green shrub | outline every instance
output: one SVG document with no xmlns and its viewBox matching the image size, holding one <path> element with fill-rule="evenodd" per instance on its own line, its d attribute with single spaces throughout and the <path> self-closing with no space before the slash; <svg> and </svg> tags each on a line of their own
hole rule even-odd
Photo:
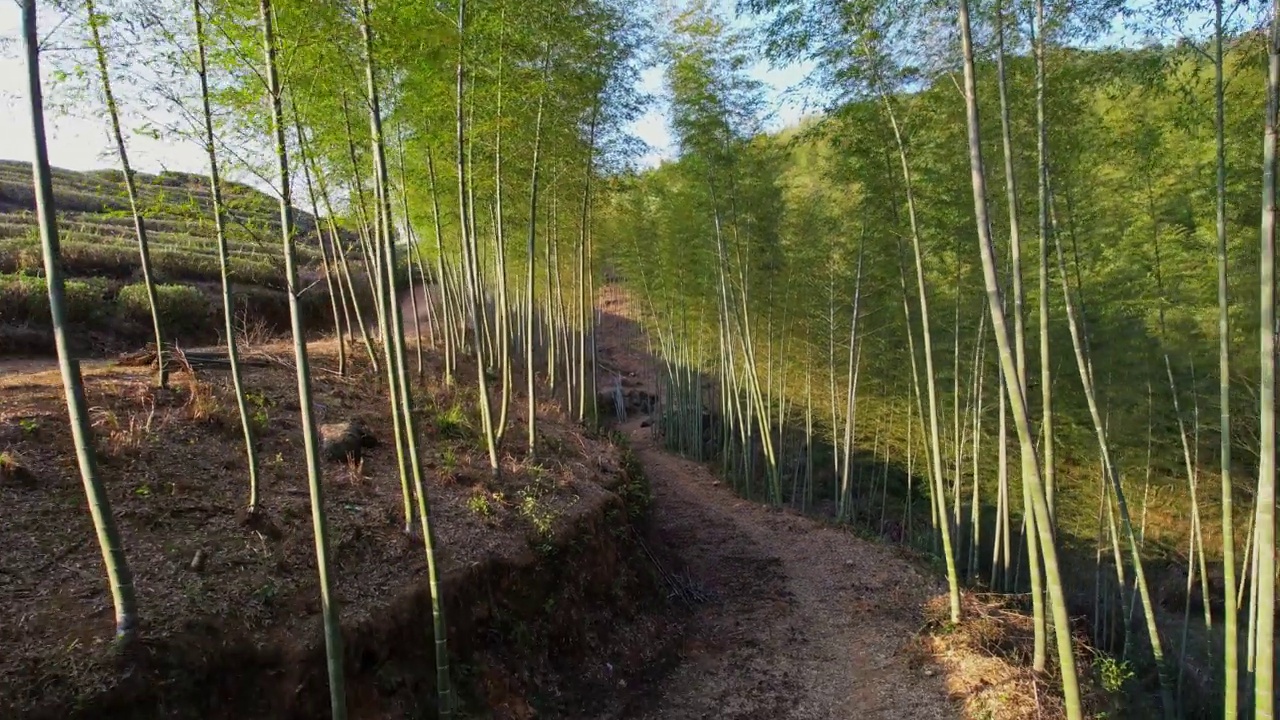
<svg viewBox="0 0 1280 720">
<path fill-rule="evenodd" d="M 35 201 L 35 195 L 30 173 L 23 179 L 12 179 L 6 178 L 0 181 L 0 193 L 6 198 L 6 202 L 16 206 L 34 207 Z"/>
<path fill-rule="evenodd" d="M 127 212 L 129 208 L 127 197 L 122 193 L 118 196 L 113 196 L 108 189 L 98 193 L 63 189 L 58 188 L 55 195 L 55 203 L 59 211 L 68 212 L 100 213 L 115 212 Z"/>
<path fill-rule="evenodd" d="M 105 282 L 97 280 L 85 280 L 65 279 L 64 284 L 64 297 L 68 322 L 75 323 L 86 323 L 98 319 L 104 306 Z"/>
<path fill-rule="evenodd" d="M 32 226 L 28 224 L 6 220 L 0 222 L 0 238 L 5 239 L 19 239 L 27 237 L 28 233 Z"/>
<path fill-rule="evenodd" d="M 187 285 L 162 284 L 155 286 L 162 328 L 169 333 L 198 333 L 211 327 L 213 308 L 207 296 L 196 287 Z M 145 284 L 137 283 L 122 287 L 116 298 L 116 304 L 122 319 L 147 324 L 151 322 L 150 306 Z"/>
<path fill-rule="evenodd" d="M 8 323 L 30 323 L 48 326 L 49 322 L 49 309 L 46 285 L 42 278 L 35 278 L 19 275 L 1 275 L 0 280 L 0 321 Z"/>
<path fill-rule="evenodd" d="M 0 275 L 0 321 L 17 324 L 28 324 L 41 327 L 51 327 L 51 319 L 47 285 L 44 278 L 24 275 Z M 64 296 L 68 323 L 85 323 L 96 319 L 103 302 L 104 289 L 100 283 L 78 280 L 64 280 Z"/>
<path fill-rule="evenodd" d="M 44 268 L 42 248 L 38 244 L 34 245 L 28 245 L 17 249 L 12 262 L 12 271 L 19 273 L 29 275 L 43 274 Z"/>
<path fill-rule="evenodd" d="M 63 268 L 66 273 L 75 276 L 105 277 L 123 279 L 129 278 L 137 262 L 137 249 L 122 243 L 117 244 L 102 240 L 87 242 L 64 238 L 59 249 Z"/>
<path fill-rule="evenodd" d="M 466 438 L 472 434 L 470 423 L 461 405 L 455 404 L 436 413 L 434 424 L 437 432 L 443 437 L 461 439 Z"/>
<path fill-rule="evenodd" d="M 216 257 L 208 256 L 189 252 L 183 249 L 164 247 L 152 248 L 151 254 L 156 274 L 166 281 L 217 281 L 220 277 L 220 271 Z"/>
</svg>

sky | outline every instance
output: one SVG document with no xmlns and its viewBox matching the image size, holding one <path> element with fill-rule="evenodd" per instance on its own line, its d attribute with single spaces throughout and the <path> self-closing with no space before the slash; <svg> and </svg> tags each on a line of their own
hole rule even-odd
<svg viewBox="0 0 1280 720">
<path fill-rule="evenodd" d="M 0 118 L 0 159 L 32 160 L 33 155 L 30 120 L 26 107 L 26 72 L 20 39 L 20 10 L 16 0 L 0 0 Z M 49 135 L 50 159 L 53 166 L 79 170 L 108 167 L 114 164 L 113 145 L 108 134 L 108 126 L 96 108 L 77 108 L 74 114 L 53 112 L 46 103 L 46 130 Z M 764 83 L 769 113 L 768 128 L 774 129 L 793 124 L 809 111 L 812 99 L 797 88 L 812 68 L 812 64 L 798 64 L 775 68 L 762 60 L 750 68 L 750 75 Z M 152 138 L 132 133 L 128 138 L 130 160 L 136 169 L 152 173 L 165 169 L 201 173 L 205 171 L 205 157 L 201 148 L 190 141 Z M 648 111 L 635 122 L 632 132 L 651 147 L 641 160 L 642 166 L 652 166 L 674 154 L 661 96 L 662 68 L 650 68 L 641 75 L 641 90 L 658 98 Z M 40 16 L 41 34 L 56 43 L 59 37 L 54 14 L 46 12 Z M 1102 42 L 1119 45 L 1129 39 L 1123 31 L 1110 33 Z M 45 85 L 48 89 L 49 63 L 45 63 Z M 739 17 L 733 24 L 741 27 L 745 22 Z"/>
<path fill-rule="evenodd" d="M 0 118 L 0 159 L 31 161 L 33 157 L 32 130 L 27 109 L 26 68 L 22 55 L 20 10 L 16 0 L 0 0 Z M 89 170 L 115 165 L 114 145 L 110 137 L 108 125 L 98 112 L 56 113 L 46 101 L 46 131 L 49 137 L 50 163 L 56 167 L 78 170 Z M 158 140 L 134 133 L 127 137 L 131 164 L 139 171 L 156 172 L 164 169 L 204 173 L 207 160 L 198 143 L 170 138 Z M 801 64 L 774 69 L 762 61 L 751 68 L 750 75 L 764 83 L 771 113 L 769 127 L 779 128 L 797 121 L 804 112 L 804 99 L 791 90 L 806 77 L 809 67 Z M 663 104 L 659 98 L 634 124 L 631 132 L 649 145 L 649 150 L 641 159 L 642 166 L 652 166 L 674 155 Z M 659 97 L 662 87 L 662 68 L 649 68 L 641 75 L 641 91 Z M 53 13 L 42 13 L 38 20 L 42 37 L 57 42 L 56 18 Z M 42 68 L 47 92 L 50 62 Z"/>
<path fill-rule="evenodd" d="M 21 13 L 16 0 L 0 0 L 0 112 L 0 159 L 34 160 L 31 122 L 27 106 L 27 73 L 21 41 Z M 97 169 L 114 165 L 114 148 L 109 135 L 109 126 L 101 113 L 93 109 L 71 115 L 55 113 L 46 96 L 46 129 L 49 139 L 50 162 L 53 166 L 79 170 Z M 198 144 L 157 140 L 134 134 L 127 138 L 131 163 L 139 170 L 150 172 L 169 169 L 204 172 L 206 159 Z M 54 13 L 43 12 L 38 19 L 40 34 L 56 43 L 59 37 L 54 27 L 56 20 Z M 43 70 L 45 93 L 49 93 L 49 66 L 44 62 Z"/>
</svg>

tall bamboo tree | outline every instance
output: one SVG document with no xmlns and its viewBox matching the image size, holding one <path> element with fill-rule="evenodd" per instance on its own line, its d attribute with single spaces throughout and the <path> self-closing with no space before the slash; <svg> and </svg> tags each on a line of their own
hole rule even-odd
<svg viewBox="0 0 1280 720">
<path fill-rule="evenodd" d="M 156 382 L 159 387 L 166 387 L 168 382 L 168 368 L 166 364 L 158 300 L 145 222 L 140 204 L 139 192 L 129 159 L 119 117 L 119 109 L 112 89 L 105 46 L 102 41 L 100 28 L 107 20 L 96 11 L 93 0 L 85 0 L 91 43 L 95 52 L 97 67 L 116 149 L 120 163 L 137 239 L 142 274 L 152 321 L 156 350 L 157 373 Z"/>
<path fill-rule="evenodd" d="M 1274 718 L 1274 680 L 1276 671 L 1274 650 L 1276 539 L 1276 343 L 1275 250 L 1277 215 L 1277 146 L 1280 139 L 1280 24 L 1280 0 L 1272 2 L 1272 22 L 1268 44 L 1267 105 L 1263 151 L 1259 327 L 1260 343 L 1260 456 L 1256 503 L 1255 543 L 1257 562 L 1254 583 L 1257 589 L 1254 670 L 1254 697 L 1255 717 L 1261 720 Z"/>
<path fill-rule="evenodd" d="M 325 514 L 318 430 L 315 418 L 306 335 L 299 298 L 297 263 L 289 179 L 289 169 L 282 103 L 282 92 L 277 62 L 277 49 L 271 0 L 259 0 L 259 19 L 261 24 L 267 95 L 279 183 L 281 228 L 296 369 L 300 414 L 306 461 L 325 639 L 332 720 L 346 720 L 345 682 L 343 667 L 343 645 L 339 612 L 330 571 L 327 519 Z"/>
<path fill-rule="evenodd" d="M 200 0 L 193 0 L 193 12 L 197 49 L 197 72 L 200 86 L 205 148 L 209 163 L 210 190 L 213 210 L 222 288 L 222 298 L 229 367 L 246 446 L 250 488 L 249 493 L 248 510 L 251 514 L 257 510 L 259 496 L 258 461 L 251 418 L 248 408 L 239 359 L 238 345 L 234 325 L 234 308 L 230 280 L 230 257 L 224 221 L 224 211 L 210 100 L 203 11 Z"/>
<path fill-rule="evenodd" d="M 1232 471 L 1230 347 L 1231 341 L 1228 271 L 1224 72 L 1223 0 L 1214 0 L 1215 175 L 1215 231 L 1217 242 L 1217 267 L 1219 358 L 1221 529 L 1223 562 L 1224 606 L 1224 678 L 1223 715 L 1226 720 L 1234 720 L 1238 713 L 1239 683 L 1238 615 L 1235 595 L 1236 579 Z"/>
<path fill-rule="evenodd" d="M 1035 458 L 1036 452 L 1031 433 L 1025 396 L 1015 381 L 1018 371 L 1003 310 L 1002 292 L 997 278 L 994 246 L 991 237 L 983 163 L 974 56 L 969 15 L 968 0 L 960 0 L 959 15 L 964 73 L 964 89 L 974 207 L 989 308 L 1000 354 L 1002 370 L 1023 455 Z M 1078 720 L 1083 717 L 1069 621 L 1055 541 L 1053 537 L 1050 510 L 1041 477 L 1036 473 L 1031 476 L 1032 498 L 1041 548 L 1045 563 L 1045 575 L 1056 636 L 1066 712 L 1070 720 Z"/>
<path fill-rule="evenodd" d="M 108 494 L 97 467 L 89 416 L 79 364 L 72 354 L 68 329 L 62 264 L 60 258 L 57 219 L 45 128 L 43 93 L 41 83 L 36 0 L 22 0 L 22 24 L 35 158 L 32 166 L 37 215 L 55 344 L 68 412 L 73 443 L 98 543 L 106 570 L 114 608 L 117 644 L 123 646 L 131 643 L 136 636 L 138 625 L 137 604 L 133 579 L 111 508 Z"/>
<path fill-rule="evenodd" d="M 410 461 L 428 569 L 428 580 L 432 606 L 434 650 L 439 717 L 452 718 L 453 705 L 447 645 L 447 627 L 436 559 L 434 530 L 431 524 L 425 477 L 419 451 L 412 392 L 408 376 L 403 320 L 397 285 L 395 242 L 391 232 L 388 171 L 385 150 L 370 4 L 368 0 L 361 0 L 361 26 L 370 114 L 370 129 L 375 168 L 375 181 L 384 196 L 378 207 L 388 289 L 389 329 L 388 344 L 393 350 L 396 362 L 396 385 L 389 389 L 398 406 L 392 410 L 401 416 L 400 426 Z"/>
</svg>

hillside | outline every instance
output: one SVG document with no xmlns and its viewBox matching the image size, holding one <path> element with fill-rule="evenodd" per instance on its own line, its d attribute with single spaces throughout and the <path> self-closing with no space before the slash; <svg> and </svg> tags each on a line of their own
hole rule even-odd
<svg viewBox="0 0 1280 720">
<path fill-rule="evenodd" d="M 84 353 L 128 349 L 147 340 L 150 318 L 142 288 L 136 236 L 122 175 L 118 170 L 76 171 L 53 169 L 53 182 L 59 229 L 62 266 L 66 272 L 71 317 Z M 220 335 L 220 275 L 208 178 L 185 173 L 166 172 L 158 175 L 136 173 L 156 281 L 160 284 L 161 316 L 177 341 L 188 345 L 214 342 Z M 52 352 L 52 345 L 44 285 L 30 163 L 0 159 L 0 325 L 0 355 Z M 248 185 L 224 183 L 231 278 L 243 313 L 261 320 L 267 333 L 287 330 L 287 313 L 278 201 Z M 332 324 L 323 279 L 315 219 L 308 213 L 295 209 L 297 249 L 305 302 L 311 322 Z"/>
<path fill-rule="evenodd" d="M 326 703 L 316 575 L 297 409 L 288 344 L 253 347 L 244 360 L 263 475 L 259 511 L 246 518 L 245 454 L 229 451 L 241 430 L 225 370 L 182 372 L 168 391 L 151 387 L 146 369 L 97 363 L 85 372 L 86 392 L 95 409 L 95 449 L 132 559 L 144 616 L 141 642 L 127 660 L 110 654 L 110 595 L 96 578 L 99 561 L 77 473 L 57 371 L 4 373 L 0 384 L 0 501 L 7 507 L 0 546 L 0 665 L 6 678 L 0 700 L 6 718 L 314 717 Z M 451 642 L 468 702 L 509 708 L 501 717 L 518 718 L 531 701 L 547 713 L 568 703 L 542 694 L 552 686 L 595 706 L 609 701 L 600 691 L 669 654 L 677 634 L 629 525 L 645 513 L 648 493 L 635 462 L 609 437 L 587 433 L 550 411 L 542 424 L 546 444 L 560 448 L 537 464 L 512 459 L 499 479 L 484 471 L 471 391 L 440 388 L 420 394 L 420 416 L 440 569 L 449 597 Z M 430 702 L 430 607 L 425 607 L 426 569 L 420 538 L 405 535 L 391 426 L 377 373 L 365 365 L 346 377 L 317 372 L 316 395 L 322 423 L 360 422 L 377 444 L 348 461 L 331 459 L 324 465 L 330 531 L 350 665 L 349 686 L 359 703 L 355 718 L 400 717 Z M 312 346 L 317 369 L 334 364 L 333 342 Z"/>
<path fill-rule="evenodd" d="M 779 22 L 777 41 L 834 43 L 810 51 L 833 65 L 814 76 L 850 93 L 829 111 L 797 127 L 766 133 L 750 120 L 759 91 L 738 69 L 744 53 L 710 25 L 687 27 L 669 80 L 679 157 L 616 181 L 601 250 L 636 302 L 635 313 L 661 351 L 668 448 L 718 464 L 725 480 L 748 497 L 860 526 L 932 553 L 955 584 L 1007 593 L 1037 612 L 1087 618 L 1094 648 L 1123 660 L 1134 696 L 1188 717 L 1209 716 L 1224 702 L 1225 604 L 1271 615 L 1239 587 L 1257 587 L 1249 560 L 1271 508 L 1263 492 L 1274 479 L 1274 437 L 1265 431 L 1268 306 L 1267 235 L 1258 236 L 1265 187 L 1259 163 L 1266 96 L 1266 48 L 1251 31 L 1224 40 L 1221 156 L 1213 118 L 1216 75 L 1203 46 L 1188 43 L 1135 50 L 1052 47 L 1044 108 L 1036 108 L 1038 71 L 1033 53 L 1009 50 L 998 65 L 986 47 L 972 63 L 973 107 L 950 72 L 916 79 L 892 52 L 873 58 L 845 54 L 865 37 L 787 36 L 797 27 Z M 1027 554 L 1046 547 L 1035 526 L 1051 526 L 1056 579 L 1041 581 Z M 860 83 L 886 66 L 905 73 L 871 94 Z M 1019 393 L 1008 392 L 1008 361 L 1019 370 Z M 797 16 L 821 24 L 821 9 L 796 9 Z"/>
<path fill-rule="evenodd" d="M 25 57 L 37 148 L 45 75 L 122 128 L 142 107 L 202 119 L 213 161 L 253 165 L 308 209 L 311 183 L 337 204 L 278 242 L 271 194 L 229 185 L 236 308 L 219 307 L 208 198 L 199 176 L 147 175 L 140 210 L 153 222 L 160 300 L 140 279 L 117 173 L 56 173 L 35 165 L 41 207 L 57 206 L 64 242 L 32 242 L 30 186 L 20 164 L 3 166 L 0 343 L 0 356 L 0 532 L 0 668 L 12 681 L 0 699 L 35 717 L 279 717 L 287 720 L 487 717 L 621 720 L 922 718 L 1273 718 L 1276 699 L 1277 321 L 1275 243 L 1279 224 L 1280 44 L 1278 6 L 1243 6 L 1213 17 L 1160 3 L 850 3 L 842 0 L 646 3 L 588 0 L 493 3 L 137 2 L 38 9 L 22 0 Z M 279 251 L 298 245 L 305 273 L 284 292 Z M 76 362 L 69 356 L 137 349 L 166 336 L 177 348 Z M 788 90 L 757 72 L 764 62 L 800 75 Z M 60 311 L 55 377 L 46 300 Z M 668 133 L 658 149 L 643 141 L 660 117 Z M 779 128 L 791 105 L 804 107 L 804 121 Z"/>
</svg>

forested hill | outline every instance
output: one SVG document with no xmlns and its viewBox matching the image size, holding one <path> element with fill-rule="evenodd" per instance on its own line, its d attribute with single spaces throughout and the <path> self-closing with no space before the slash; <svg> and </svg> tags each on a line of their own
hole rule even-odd
<svg viewBox="0 0 1280 720">
<path fill-rule="evenodd" d="M 1062 457 L 1096 480 L 1096 444 L 1077 374 L 1060 282 L 1056 240 L 1088 347 L 1101 401 L 1122 463 L 1140 463 L 1146 451 L 1149 384 L 1154 405 L 1154 484 L 1182 488 L 1186 479 L 1163 359 L 1168 353 L 1184 412 L 1198 411 L 1201 422 L 1200 463 L 1210 472 L 1216 463 L 1217 315 L 1212 64 L 1185 47 L 1134 51 L 1064 51 L 1052 54 L 1045 114 L 1053 195 L 1049 218 L 1056 233 L 1047 249 L 1050 364 Z M 758 362 L 772 366 L 773 380 L 801 412 L 806 376 L 814 383 L 820 424 L 831 425 L 827 388 L 832 374 L 843 398 L 852 310 L 858 302 L 859 400 L 898 417 L 906 413 L 914 382 L 903 310 L 904 272 L 917 354 L 921 343 L 910 225 L 900 159 L 884 100 L 869 97 L 782 132 L 744 138 L 729 155 L 709 159 L 699 154 L 696 135 L 682 158 L 636 176 L 614 200 L 605 252 L 652 308 L 654 330 L 666 332 L 670 318 L 702 327 L 713 344 L 720 296 L 715 221 L 725 224 L 726 261 L 750 288 L 747 304 L 755 322 Z M 917 92 L 890 97 L 909 166 L 937 367 L 935 377 L 945 408 L 971 403 L 975 349 L 985 354 L 986 396 L 983 412 L 995 420 L 996 363 L 977 248 L 963 100 L 949 75 Z M 1257 325 L 1258 219 L 1261 209 L 1260 118 L 1265 96 L 1265 46 L 1252 34 L 1229 45 L 1225 177 L 1233 379 L 1239 385 L 1231 434 L 1242 472 L 1256 468 Z M 1033 412 L 1040 399 L 1037 166 L 1034 62 L 1029 57 L 1006 58 L 1013 176 L 1017 181 L 1024 309 Z M 992 231 L 999 240 L 1003 290 L 1013 316 L 1009 266 L 1010 219 L 995 64 L 977 68 Z M 1087 503 L 1063 527 L 1092 535 L 1093 507 Z M 869 442 L 882 418 L 864 404 L 857 429 Z M 1061 491 L 1093 494 L 1097 487 L 1066 484 Z M 709 166 L 719 175 L 720 189 L 705 182 Z"/>
<path fill-rule="evenodd" d="M 609 208 L 606 254 L 638 298 L 644 321 L 671 364 L 669 394 L 692 401 L 708 391 L 728 427 L 724 465 L 737 488 L 754 497 L 801 507 L 915 539 L 944 557 L 954 576 L 998 588 L 1027 590 L 1025 551 L 1033 493 L 1022 457 L 1015 406 L 1005 397 L 984 269 L 961 65 L 929 74 L 845 27 L 792 37 L 788 52 L 832 63 L 818 72 L 838 99 L 824 115 L 774 134 L 758 131 L 759 88 L 740 70 L 743 49 L 721 25 L 690 23 L 679 29 L 667 75 L 679 158 L 626 179 Z M 1037 62 L 1026 39 L 1008 30 L 1006 54 L 988 33 L 974 60 L 978 145 L 994 265 L 1014 366 L 1020 368 L 1030 436 L 1060 550 L 1067 611 L 1094 616 L 1094 640 L 1115 648 L 1121 641 L 1099 610 L 1139 596 L 1130 578 L 1117 588 L 1115 562 L 1140 545 L 1159 625 L 1183 663 L 1198 652 L 1177 636 L 1184 602 L 1218 604 L 1223 590 L 1220 372 L 1214 46 L 1209 42 L 1127 51 L 1044 48 L 1042 122 L 1038 122 Z M 1224 56 L 1223 184 L 1230 407 L 1225 429 L 1231 454 L 1235 563 L 1247 552 L 1258 478 L 1259 438 L 1259 231 L 1267 54 L 1264 36 L 1248 33 L 1226 40 Z M 785 3 L 788 23 L 821 22 L 820 10 Z M 949 543 L 938 544 L 939 508 L 949 517 Z"/>
</svg>

